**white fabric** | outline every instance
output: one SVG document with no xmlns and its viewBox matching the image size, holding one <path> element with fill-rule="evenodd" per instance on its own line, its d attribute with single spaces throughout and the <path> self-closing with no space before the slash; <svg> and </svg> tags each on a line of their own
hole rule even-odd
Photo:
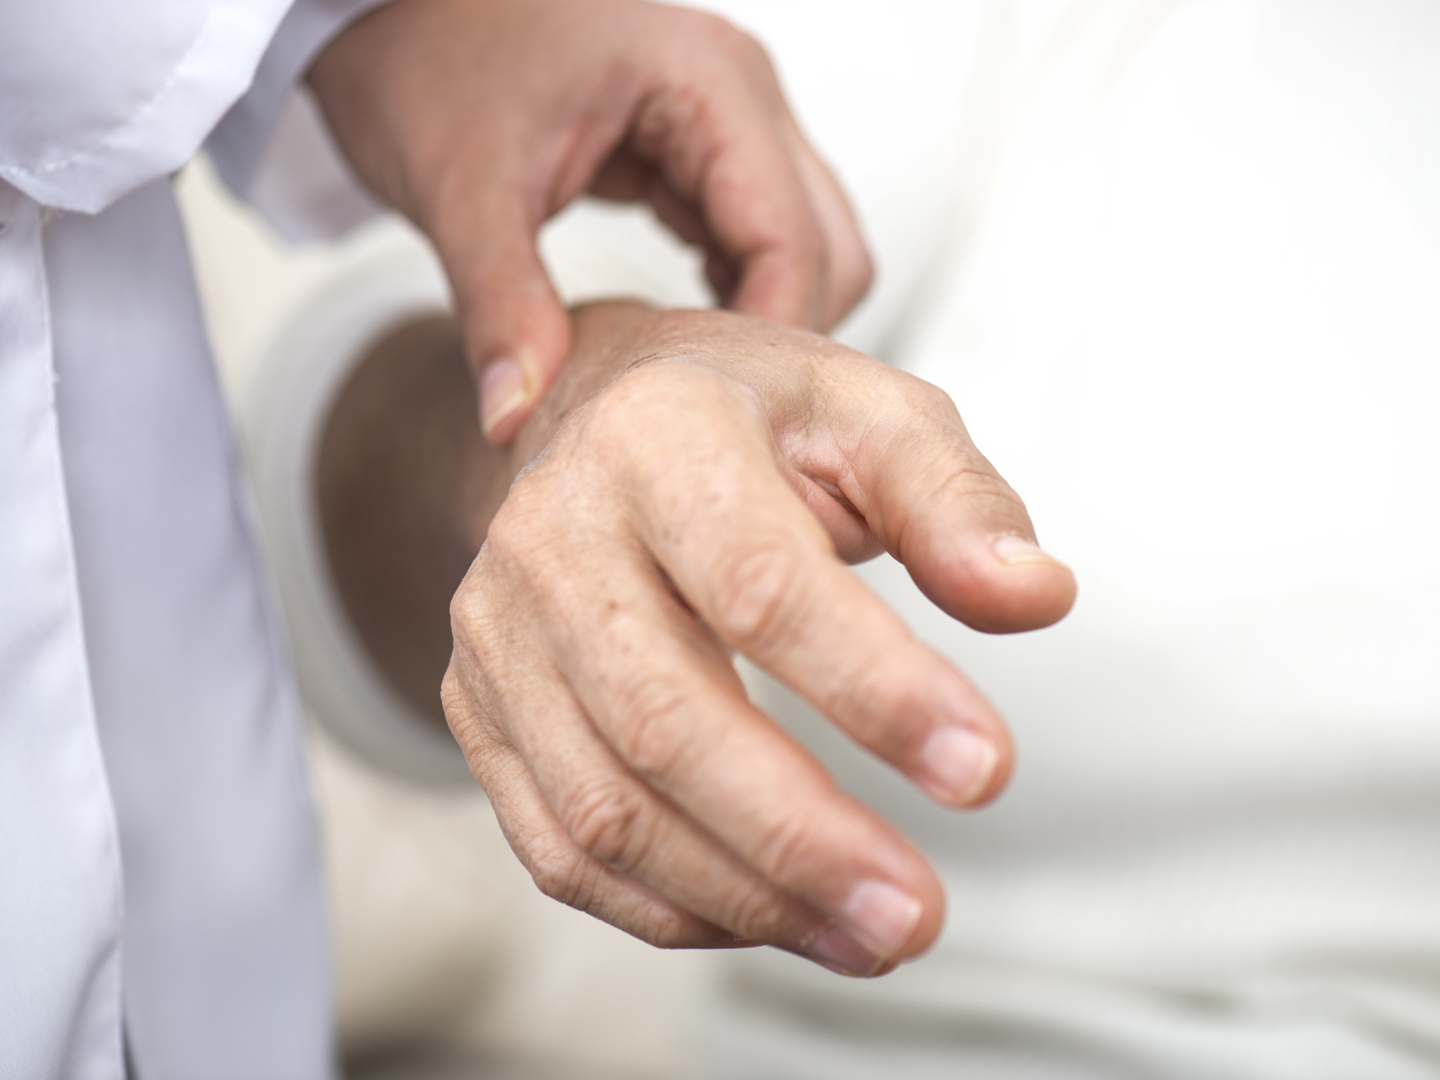
<svg viewBox="0 0 1440 1080">
<path fill-rule="evenodd" d="M 132 1059 L 143 1080 L 193 1077 L 323 1077 L 330 1071 L 330 992 L 319 856 L 298 734 L 298 718 L 282 634 L 270 608 L 218 381 L 210 359 L 170 183 L 161 178 L 94 217 L 65 215 L 48 227 L 44 247 L 51 288 L 60 431 L 99 733 L 120 828 L 126 907 L 123 929 L 125 1027 Z"/>
<path fill-rule="evenodd" d="M 10 4 L 0 18 L 5 34 L 5 64 L 0 69 L 0 102 L 6 103 L 0 126 L 0 176 L 42 205 L 93 213 L 149 179 L 173 172 L 187 161 L 230 105 L 244 92 L 290 0 L 146 0 L 142 3 L 110 4 L 86 0 L 47 0 L 42 4 Z"/>
<path fill-rule="evenodd" d="M 0 183 L 0 501 L 6 524 L 0 531 L 0 840 L 0 1029 L 0 1076 L 118 1080 L 121 1076 L 120 975 L 117 934 L 121 913 L 119 846 L 94 724 L 58 441 L 38 206 L 14 190 Z"/>
<path fill-rule="evenodd" d="M 359 180 L 340 153 L 314 99 L 307 90 L 290 94 L 274 122 L 273 135 L 246 174 L 235 176 L 229 186 L 292 243 L 301 244 L 335 239 L 387 210 Z M 217 163 L 233 151 L 219 143 L 219 131 L 207 146 Z"/>
<path fill-rule="evenodd" d="M 266 116 L 324 39 L 368 3 L 307 0 L 265 65 L 260 62 L 288 0 L 158 0 L 120 5 L 57 0 L 7 8 L 0 16 L 7 58 L 0 70 L 0 513 L 0 760 L 0 1076 L 117 1080 L 125 1074 L 121 1009 L 141 1080 L 272 1077 L 317 1080 L 332 1073 L 328 968 L 313 820 L 300 761 L 293 689 L 246 520 L 245 503 L 166 174 L 184 163 L 260 69 L 245 152 L 263 153 Z M 61 216 L 41 232 L 53 208 L 97 215 Z"/>
<path fill-rule="evenodd" d="M 235 194 L 248 201 L 293 243 L 333 239 L 385 209 L 357 179 L 338 151 L 310 93 L 295 84 L 321 46 L 342 26 L 385 0 L 306 0 L 294 6 L 279 26 L 273 47 L 264 56 L 250 91 L 229 110 L 205 145 L 222 179 Z"/>
<path fill-rule="evenodd" d="M 1440 321 L 1440 9 L 1424 0 L 1233 0 L 996 3 L 985 7 L 957 201 L 955 260 L 897 359 L 951 391 L 979 444 L 1027 499 L 1043 542 L 1078 570 L 1080 602 L 1060 628 L 1004 639 L 969 633 L 935 611 L 892 563 L 862 571 L 927 637 L 966 668 L 1013 723 L 1020 751 L 1014 787 L 997 806 L 970 816 L 939 811 L 774 689 L 767 700 L 861 796 L 901 824 L 938 862 L 952 900 L 945 937 L 931 955 L 872 985 L 841 980 L 779 953 L 734 955 L 706 1024 L 711 1077 L 1274 1078 L 1397 1080 L 1440 1073 L 1440 496 Z M 867 85 L 883 112 L 929 107 L 888 93 L 892 56 L 871 55 Z M 824 148 L 843 166 L 864 150 L 841 134 Z"/>
<path fill-rule="evenodd" d="M 291 7 L 275 32 L 274 40 L 255 71 L 253 84 L 245 95 L 226 113 L 205 143 L 223 179 L 232 190 L 243 196 L 249 192 L 294 92 L 296 83 L 321 47 L 332 38 L 338 29 L 386 0 L 306 0 Z M 296 154 L 306 153 L 311 147 L 297 144 L 289 148 Z M 316 132 L 316 141 L 328 140 L 328 134 Z"/>
</svg>

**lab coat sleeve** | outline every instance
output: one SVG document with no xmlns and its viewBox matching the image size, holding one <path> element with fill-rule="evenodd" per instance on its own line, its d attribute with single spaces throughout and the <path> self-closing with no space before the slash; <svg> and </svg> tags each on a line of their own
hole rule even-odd
<svg viewBox="0 0 1440 1080">
<path fill-rule="evenodd" d="M 253 84 L 223 118 L 205 145 L 222 179 L 235 194 L 248 201 L 294 242 L 333 238 L 384 209 L 359 181 L 338 151 L 310 93 L 303 86 L 303 74 L 324 46 L 349 23 L 386 0 L 297 0 L 279 27 L 256 72 Z"/>
<path fill-rule="evenodd" d="M 153 178 L 175 171 L 189 159 L 231 104 L 244 93 L 288 6 L 288 0 L 144 0 L 123 4 L 100 4 L 90 0 L 49 0 L 45 3 L 0 4 L 0 33 L 4 39 L 4 61 L 0 65 L 0 176 L 38 204 L 94 214 Z"/>
</svg>

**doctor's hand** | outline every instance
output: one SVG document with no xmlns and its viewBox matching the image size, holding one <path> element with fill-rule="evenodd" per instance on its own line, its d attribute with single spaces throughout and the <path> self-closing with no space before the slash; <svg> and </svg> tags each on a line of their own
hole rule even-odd
<svg viewBox="0 0 1440 1080">
<path fill-rule="evenodd" d="M 484 431 L 495 444 L 506 445 L 552 382 L 570 346 L 569 321 L 536 253 L 539 225 L 585 191 L 615 199 L 646 200 L 679 236 L 706 249 L 708 279 L 725 305 L 760 318 L 822 331 L 836 323 L 868 289 L 872 268 L 857 224 L 836 182 L 801 134 L 761 46 L 715 16 L 633 0 L 391 0 L 341 33 L 314 62 L 308 78 L 343 149 L 366 183 L 429 234 L 450 277 L 481 395 Z"/>
<path fill-rule="evenodd" d="M 576 350 L 552 393 L 519 435 L 494 495 L 523 467 L 494 516 L 483 506 L 470 524 L 486 541 L 450 606 L 455 650 L 441 691 L 446 717 L 513 847 L 543 891 L 661 947 L 773 943 L 848 974 L 875 975 L 929 946 L 943 921 L 943 888 L 923 856 L 887 822 L 844 792 L 805 750 L 749 701 L 731 662 L 737 651 L 789 684 L 859 742 L 946 806 L 977 806 L 1005 785 L 1013 752 L 1001 719 L 960 672 L 923 644 L 843 564 L 886 550 L 902 561 L 928 597 L 952 615 L 984 631 L 1013 631 L 1048 625 L 1066 613 L 1076 592 L 1070 571 L 1041 552 L 1022 502 L 973 445 L 950 399 L 935 387 L 811 334 L 719 312 L 655 312 L 632 304 L 605 304 L 575 314 Z"/>
</svg>

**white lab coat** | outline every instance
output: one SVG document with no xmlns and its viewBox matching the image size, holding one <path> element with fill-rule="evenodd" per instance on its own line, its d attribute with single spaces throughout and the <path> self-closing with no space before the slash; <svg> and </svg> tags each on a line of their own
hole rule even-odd
<svg viewBox="0 0 1440 1080">
<path fill-rule="evenodd" d="M 225 116 L 216 144 L 231 179 L 243 183 L 294 80 L 327 37 L 373 1 L 281 0 L 52 0 L 8 6 L 0 16 L 0 598 L 0 1078 L 120 1080 L 127 1055 L 143 1080 L 316 1079 L 332 1074 L 329 972 L 316 835 L 299 745 L 296 704 L 282 636 L 249 524 L 249 509 L 202 323 L 169 179 Z"/>
</svg>

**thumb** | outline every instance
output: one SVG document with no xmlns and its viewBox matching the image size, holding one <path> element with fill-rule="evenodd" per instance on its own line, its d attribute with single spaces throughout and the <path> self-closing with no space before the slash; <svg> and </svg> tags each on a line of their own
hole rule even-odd
<svg viewBox="0 0 1440 1080">
<path fill-rule="evenodd" d="M 482 427 L 487 438 L 495 446 L 507 446 L 553 383 L 571 346 L 571 327 L 566 311 L 551 283 L 536 246 L 538 222 L 518 212 L 513 197 L 496 200 L 475 199 L 477 210 L 464 228 L 448 230 L 450 236 L 462 238 L 442 254 L 450 278 L 479 395 Z M 487 205 L 497 211 L 487 214 Z"/>
</svg>

